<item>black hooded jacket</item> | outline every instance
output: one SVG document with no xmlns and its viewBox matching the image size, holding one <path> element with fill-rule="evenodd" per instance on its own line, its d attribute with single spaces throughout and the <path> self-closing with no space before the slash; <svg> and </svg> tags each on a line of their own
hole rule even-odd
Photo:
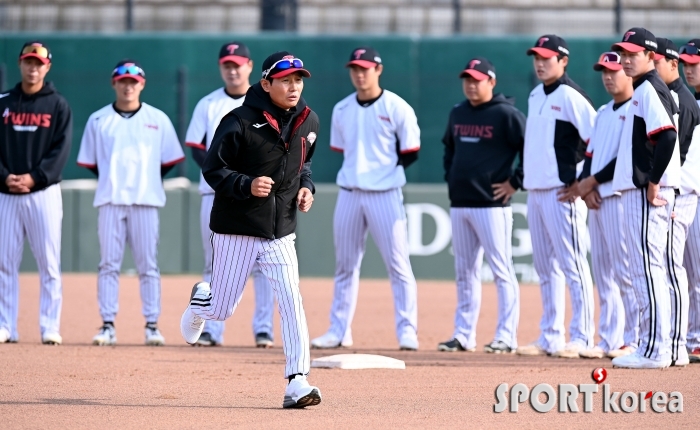
<svg viewBox="0 0 700 430">
<path fill-rule="evenodd" d="M 221 121 L 216 131 L 202 168 L 203 177 L 215 191 L 215 198 L 210 219 L 210 229 L 215 233 L 243 235 L 272 239 L 284 237 L 294 232 L 296 228 L 297 204 L 296 198 L 300 188 L 305 187 L 314 192 L 315 188 L 311 179 L 311 159 L 314 152 L 319 126 L 318 116 L 308 107 L 302 97 L 295 108 L 285 112 L 273 104 L 268 94 L 258 82 L 248 90 L 244 104 L 227 114 Z M 269 177 L 275 182 L 268 197 L 256 197 L 251 194 L 251 185 L 254 179 L 263 176 Z"/>
<path fill-rule="evenodd" d="M 0 193 L 10 194 L 6 181 L 9 174 L 20 175 L 29 173 L 35 184 L 30 192 L 40 191 L 61 181 L 62 173 L 69 156 L 72 137 L 72 114 L 67 102 L 48 81 L 39 92 L 31 95 L 24 94 L 19 83 L 10 91 L 0 95 L 0 110 L 2 117 L 0 124 Z"/>
<path fill-rule="evenodd" d="M 493 96 L 492 101 L 473 107 L 468 100 L 454 106 L 450 114 L 448 125 L 443 140 L 445 147 L 444 161 L 445 179 L 448 183 L 449 195 L 452 207 L 505 207 L 511 204 L 493 198 L 492 184 L 508 181 L 516 190 L 522 187 L 523 175 L 522 161 L 526 118 L 514 105 L 514 99 L 506 97 L 499 93 Z M 520 158 L 517 167 L 513 168 L 514 162 L 518 154 Z"/>
</svg>

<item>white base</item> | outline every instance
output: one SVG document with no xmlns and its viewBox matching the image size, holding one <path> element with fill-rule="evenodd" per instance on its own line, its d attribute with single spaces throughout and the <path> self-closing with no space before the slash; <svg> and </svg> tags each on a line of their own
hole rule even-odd
<svg viewBox="0 0 700 430">
<path fill-rule="evenodd" d="M 339 354 L 315 359 L 311 362 L 311 368 L 327 368 L 350 369 L 373 369 L 377 368 L 392 369 L 405 369 L 405 365 L 404 361 L 380 355 L 362 354 Z"/>
</svg>

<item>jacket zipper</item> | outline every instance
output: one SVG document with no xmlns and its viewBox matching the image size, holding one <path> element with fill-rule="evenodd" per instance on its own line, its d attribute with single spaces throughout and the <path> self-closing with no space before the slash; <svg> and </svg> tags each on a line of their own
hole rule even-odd
<svg viewBox="0 0 700 430">
<path fill-rule="evenodd" d="M 545 106 L 548 99 L 548 94 L 547 96 L 546 94 L 545 99 L 541 106 L 539 113 L 541 116 L 544 106 Z"/>
<path fill-rule="evenodd" d="M 303 137 L 301 137 L 302 151 L 300 164 L 299 173 L 302 171 L 305 160 L 305 153 L 306 155 L 305 149 L 305 145 L 306 139 Z"/>
</svg>

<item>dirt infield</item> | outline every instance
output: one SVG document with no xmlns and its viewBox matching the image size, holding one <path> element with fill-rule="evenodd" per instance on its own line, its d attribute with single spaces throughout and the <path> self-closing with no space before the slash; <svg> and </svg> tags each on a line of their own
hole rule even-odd
<svg viewBox="0 0 700 430">
<path fill-rule="evenodd" d="M 21 275 L 19 343 L 0 346 L 0 428 L 168 428 L 305 428 L 478 428 L 510 426 L 520 428 L 584 428 L 655 427 L 678 428 L 696 426 L 700 416 L 700 364 L 683 369 L 636 371 L 612 369 L 609 360 L 575 360 L 488 355 L 484 353 L 437 353 L 436 344 L 450 338 L 456 294 L 451 282 L 419 282 L 419 352 L 399 352 L 393 330 L 393 305 L 388 280 L 362 281 L 353 332 L 356 346 L 344 352 L 376 353 L 406 360 L 407 370 L 312 370 L 310 381 L 322 390 L 323 404 L 306 410 L 282 410 L 284 357 L 278 340 L 272 350 L 254 349 L 251 325 L 253 294 L 250 288 L 235 315 L 227 323 L 226 346 L 218 348 L 194 348 L 184 344 L 179 334 L 179 319 L 195 277 L 163 277 L 163 314 L 159 322 L 168 346 L 161 348 L 144 347 L 137 277 L 122 277 L 119 315 L 116 321 L 119 344 L 115 347 L 92 347 L 89 342 L 101 324 L 96 305 L 96 275 L 65 275 L 62 332 L 65 344 L 57 347 L 41 346 L 38 328 L 38 276 Z M 539 383 L 591 383 L 591 370 L 605 366 L 614 392 L 680 391 L 684 397 L 684 413 L 652 413 L 647 399 L 647 412 L 602 414 L 602 392 L 594 396 L 594 413 L 536 413 L 525 402 L 518 413 L 493 413 L 495 388 L 502 382 L 527 384 L 531 388 Z M 318 336 L 326 330 L 333 283 L 329 279 L 303 279 L 302 289 L 311 336 Z M 522 345 L 536 338 L 541 310 L 538 287 L 523 285 L 519 340 Z M 490 284 L 484 290 L 478 340 L 480 346 L 490 341 L 495 328 L 496 292 Z M 331 354 L 312 350 L 312 358 Z"/>
</svg>

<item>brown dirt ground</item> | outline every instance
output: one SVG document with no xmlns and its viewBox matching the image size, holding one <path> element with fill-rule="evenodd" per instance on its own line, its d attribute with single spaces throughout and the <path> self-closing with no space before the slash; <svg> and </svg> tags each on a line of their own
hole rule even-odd
<svg viewBox="0 0 700 430">
<path fill-rule="evenodd" d="M 2 428 L 307 428 L 381 428 L 512 427 L 537 428 L 690 427 L 700 419 L 700 364 L 683 369 L 632 371 L 612 369 L 609 360 L 570 360 L 541 357 L 494 356 L 483 353 L 437 353 L 436 344 L 450 338 L 456 293 L 452 282 L 419 282 L 419 352 L 399 352 L 393 330 L 393 305 L 388 280 L 363 280 L 353 329 L 355 346 L 345 352 L 377 353 L 406 360 L 407 370 L 312 370 L 310 381 L 322 390 L 323 403 L 304 410 L 281 410 L 284 385 L 282 351 L 278 342 L 272 350 L 254 349 L 250 324 L 253 307 L 252 292 L 247 293 L 235 315 L 227 323 L 226 346 L 218 348 L 194 348 L 184 344 L 179 333 L 179 319 L 196 276 L 163 277 L 163 314 L 159 322 L 168 346 L 161 348 L 143 347 L 143 329 L 137 277 L 123 277 L 120 295 L 121 312 L 117 319 L 118 347 L 94 347 L 89 344 L 101 322 L 97 311 L 95 274 L 64 274 L 63 347 L 41 346 L 38 328 L 38 276 L 31 274 L 21 275 L 20 344 L 0 345 L 0 418 Z M 594 398 L 594 413 L 535 413 L 524 403 L 517 414 L 493 412 L 495 388 L 502 382 L 523 382 L 531 387 L 539 383 L 589 383 L 592 369 L 606 366 L 613 391 L 681 391 L 684 396 L 684 413 L 677 414 L 646 412 L 602 414 L 602 393 Z M 333 281 L 325 279 L 303 279 L 302 288 L 311 336 L 319 336 L 327 327 Z M 522 345 L 536 338 L 541 310 L 538 286 L 523 285 L 519 340 Z M 482 345 L 490 341 L 495 328 L 496 294 L 492 284 L 485 287 L 477 341 Z M 330 354 L 326 352 L 312 351 L 312 358 Z"/>
</svg>

